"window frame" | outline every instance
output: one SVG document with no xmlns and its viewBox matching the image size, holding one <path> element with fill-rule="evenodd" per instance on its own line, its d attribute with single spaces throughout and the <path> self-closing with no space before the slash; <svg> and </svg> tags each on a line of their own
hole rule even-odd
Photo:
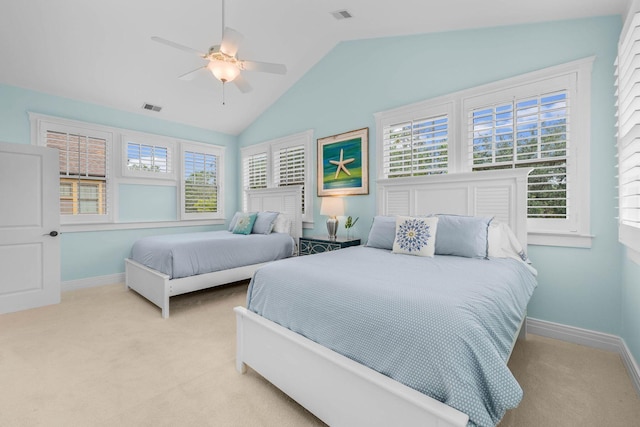
<svg viewBox="0 0 640 427">
<path fill-rule="evenodd" d="M 627 258 L 640 265 L 640 224 L 637 226 L 626 223 L 623 210 L 624 199 L 623 194 L 626 190 L 625 175 L 621 169 L 621 159 L 625 158 L 623 151 L 631 151 L 637 154 L 640 150 L 640 133 L 638 125 L 640 120 L 631 121 L 640 109 L 640 104 L 634 102 L 637 96 L 637 87 L 640 82 L 640 77 L 633 78 L 638 67 L 633 64 L 633 60 L 640 49 L 634 47 L 640 40 L 640 36 L 633 36 L 640 26 L 640 1 L 636 0 L 631 4 L 618 41 L 618 50 L 615 62 L 616 114 L 616 127 L 617 133 L 616 143 L 617 153 L 616 166 L 618 170 L 617 178 L 618 182 L 618 208 L 619 212 L 618 223 L 618 241 L 626 247 Z M 640 158 L 636 157 L 638 162 L 625 165 L 626 170 L 640 168 Z M 640 201 L 637 205 L 625 206 L 624 208 L 640 209 Z M 630 194 L 637 194 L 636 190 Z M 629 198 L 637 198 L 636 195 Z M 635 156 L 631 155 L 629 159 Z"/>
<path fill-rule="evenodd" d="M 590 233 L 590 162 L 591 72 L 595 56 L 582 59 L 524 74 L 386 111 L 375 113 L 377 146 L 378 172 L 378 179 L 384 179 L 383 139 L 384 127 L 394 123 L 409 121 L 421 116 L 444 114 L 447 108 L 451 111 L 448 142 L 449 156 L 448 173 L 472 172 L 473 160 L 469 155 L 469 146 L 473 138 L 469 133 L 467 116 L 471 106 L 503 101 L 505 94 L 517 98 L 523 98 L 526 94 L 535 92 L 542 93 L 541 88 L 560 82 L 571 87 L 558 88 L 571 90 L 570 101 L 569 123 L 571 135 L 569 145 L 571 151 L 567 156 L 567 169 L 571 168 L 572 182 L 571 206 L 574 222 L 561 224 L 528 219 L 528 243 L 534 245 L 581 247 L 591 247 L 593 237 Z"/>
<path fill-rule="evenodd" d="M 176 161 L 179 160 L 176 155 L 176 143 L 172 139 L 160 136 L 153 135 L 135 132 L 125 132 L 121 134 L 121 173 L 123 177 L 137 178 L 143 180 L 172 181 L 176 181 Z M 129 142 L 147 146 L 166 148 L 167 152 L 167 172 L 157 172 L 128 169 L 128 146 Z"/>
<path fill-rule="evenodd" d="M 114 193 L 116 188 L 116 182 L 113 165 L 113 146 L 114 134 L 111 129 L 100 126 L 93 126 L 87 123 L 36 115 L 31 117 L 32 121 L 32 144 L 44 147 L 47 147 L 47 137 L 46 133 L 50 131 L 64 133 L 77 133 L 87 137 L 91 137 L 105 140 L 105 189 L 106 193 L 105 198 L 105 207 L 106 213 L 100 214 L 64 214 L 60 213 L 60 223 L 62 226 L 71 225 L 86 225 L 93 224 L 110 223 L 114 221 L 115 213 L 116 209 Z M 64 178 L 59 175 L 59 180 Z"/>
<path fill-rule="evenodd" d="M 122 230 L 209 225 L 224 223 L 223 211 L 213 220 L 207 216 L 195 214 L 183 218 L 181 214 L 179 173 L 180 175 L 182 159 L 179 149 L 182 144 L 193 144 L 199 146 L 221 148 L 223 151 L 225 147 L 213 144 L 124 129 L 41 114 L 28 112 L 31 134 L 31 145 L 46 146 L 46 136 L 42 132 L 48 126 L 53 126 L 84 129 L 88 132 L 102 132 L 110 135 L 107 151 L 109 162 L 107 166 L 107 171 L 109 178 L 107 193 L 108 201 L 108 215 L 90 220 L 87 216 L 69 221 L 64 219 L 73 215 L 61 215 L 61 232 L 78 232 L 112 230 Z M 176 219 L 165 221 L 149 220 L 120 222 L 119 215 L 119 186 L 129 184 L 149 186 L 166 186 L 175 188 L 176 194 Z M 125 176 L 122 169 L 126 161 L 126 153 L 122 153 L 126 148 L 125 135 L 137 136 L 146 141 L 156 141 L 156 145 L 164 144 L 171 145 L 174 153 L 173 162 L 173 179 L 162 178 L 133 176 Z M 226 181 L 224 174 L 224 164 L 226 160 L 223 156 L 221 160 L 221 171 L 219 175 L 220 194 L 223 194 Z M 221 210 L 224 205 L 224 196 L 222 195 L 218 206 Z"/>
<path fill-rule="evenodd" d="M 179 150 L 180 152 L 180 162 L 178 184 L 179 193 L 178 202 L 179 219 L 183 220 L 204 219 L 224 219 L 224 169 L 225 147 L 210 144 L 191 142 L 181 142 Z M 185 204 L 186 200 L 185 194 L 186 188 L 184 176 L 185 160 L 185 152 L 192 152 L 200 154 L 216 156 L 216 180 L 217 184 L 216 203 L 216 212 L 186 212 L 186 208 Z"/>
<path fill-rule="evenodd" d="M 304 195 L 304 213 L 302 217 L 304 227 L 309 228 L 313 226 L 314 216 L 313 212 L 314 200 L 313 194 L 314 188 L 312 179 L 314 167 L 311 156 L 311 148 L 313 140 L 313 130 L 308 130 L 302 132 L 263 142 L 243 147 L 240 150 L 241 174 L 241 187 L 243 192 L 242 199 L 242 205 L 245 210 L 247 203 L 244 191 L 246 188 L 246 180 L 245 161 L 248 157 L 260 154 L 266 154 L 267 159 L 266 170 L 266 180 L 267 188 L 277 188 L 275 180 L 276 169 L 275 164 L 276 162 L 275 155 L 279 150 L 291 147 L 304 146 L 305 166 Z"/>
</svg>

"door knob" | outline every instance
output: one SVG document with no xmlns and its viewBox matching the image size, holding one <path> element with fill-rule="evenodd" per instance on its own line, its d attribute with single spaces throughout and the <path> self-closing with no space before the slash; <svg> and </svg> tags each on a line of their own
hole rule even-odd
<svg viewBox="0 0 640 427">
<path fill-rule="evenodd" d="M 59 233 L 58 232 L 54 230 L 49 233 L 44 235 L 48 235 L 52 237 L 56 237 Z"/>
</svg>

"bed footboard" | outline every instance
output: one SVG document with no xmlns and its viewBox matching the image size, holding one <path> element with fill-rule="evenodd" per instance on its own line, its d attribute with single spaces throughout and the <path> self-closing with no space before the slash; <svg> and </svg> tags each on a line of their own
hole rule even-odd
<svg viewBox="0 0 640 427">
<path fill-rule="evenodd" d="M 143 296 L 154 304 L 161 308 L 163 318 L 169 318 L 170 277 L 166 275 L 142 265 L 130 259 L 125 259 L 125 285 L 127 289 L 132 289 Z"/>
<path fill-rule="evenodd" d="M 351 360 L 247 310 L 243 307 L 236 307 L 237 331 L 237 345 L 236 368 L 242 374 L 249 366 L 330 426 L 351 426 L 356 425 L 379 426 L 399 425 L 406 426 L 435 426 L 440 427 L 467 426 L 468 416 L 450 407 Z"/>
</svg>

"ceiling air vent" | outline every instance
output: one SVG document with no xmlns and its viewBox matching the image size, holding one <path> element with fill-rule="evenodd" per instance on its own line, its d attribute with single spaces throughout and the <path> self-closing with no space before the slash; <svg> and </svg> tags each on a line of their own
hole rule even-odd
<svg viewBox="0 0 640 427">
<path fill-rule="evenodd" d="M 341 10 L 332 12 L 331 13 L 335 19 L 339 20 L 351 18 L 354 16 L 351 13 L 346 10 Z"/>
<path fill-rule="evenodd" d="M 162 107 L 153 105 L 148 103 L 144 103 L 142 108 L 146 110 L 154 111 L 157 112 L 161 111 Z"/>
</svg>

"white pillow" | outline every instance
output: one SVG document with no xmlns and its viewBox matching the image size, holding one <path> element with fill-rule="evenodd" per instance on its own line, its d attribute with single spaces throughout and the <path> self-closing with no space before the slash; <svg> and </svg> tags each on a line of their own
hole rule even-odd
<svg viewBox="0 0 640 427">
<path fill-rule="evenodd" d="M 273 223 L 273 227 L 272 232 L 279 233 L 285 233 L 289 234 L 291 229 L 291 223 L 290 219 L 280 212 Z"/>
<path fill-rule="evenodd" d="M 530 263 L 526 252 L 511 229 L 508 224 L 499 222 L 495 220 L 490 223 L 488 230 L 488 256 L 495 258 L 512 258 Z"/>
<path fill-rule="evenodd" d="M 435 252 L 435 244 L 438 220 L 438 217 L 414 217 L 398 216 L 396 219 L 396 233 L 392 251 L 394 253 L 413 255 L 427 257 L 433 257 Z"/>
</svg>

